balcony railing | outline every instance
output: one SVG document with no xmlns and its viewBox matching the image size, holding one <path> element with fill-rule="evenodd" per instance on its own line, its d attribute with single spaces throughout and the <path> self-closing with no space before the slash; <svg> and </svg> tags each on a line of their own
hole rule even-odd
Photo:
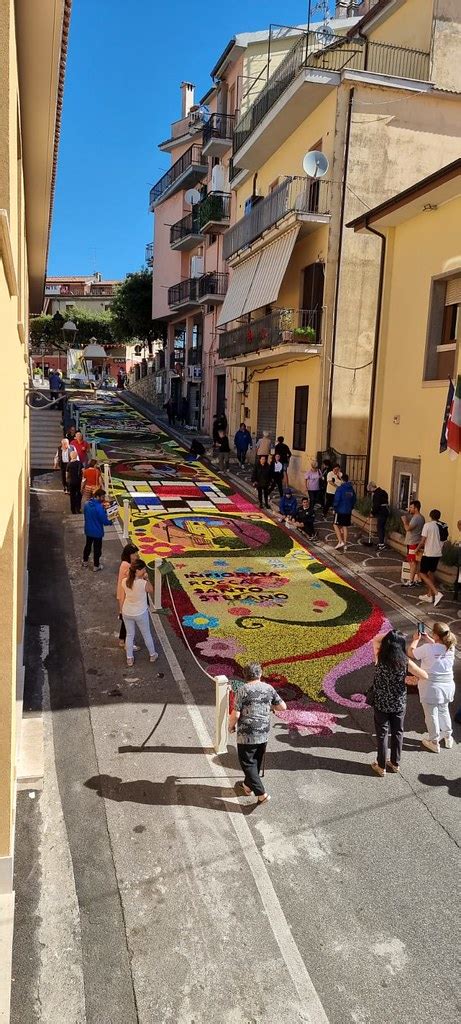
<svg viewBox="0 0 461 1024">
<path fill-rule="evenodd" d="M 231 140 L 235 121 L 235 115 L 226 115 L 218 113 L 214 113 L 206 123 L 203 128 L 202 143 L 204 148 L 213 140 Z"/>
<path fill-rule="evenodd" d="M 308 38 L 305 34 L 294 45 L 269 79 L 255 101 L 235 126 L 233 141 L 233 149 L 234 155 L 247 140 L 285 90 L 303 69 L 308 69 L 338 72 L 347 69 L 373 72 L 379 74 L 424 81 L 428 80 L 430 64 L 430 55 L 426 52 L 388 44 L 368 42 L 364 40 L 350 40 L 343 37 L 335 37 L 322 49 L 309 49 Z"/>
<path fill-rule="evenodd" d="M 183 305 L 200 305 L 208 296 L 224 297 L 227 290 L 228 275 L 223 273 L 210 272 L 199 277 L 189 278 L 174 285 L 168 289 L 168 303 L 170 307 L 175 307 Z"/>
<path fill-rule="evenodd" d="M 151 270 L 153 266 L 153 255 L 154 249 L 152 241 L 146 245 L 145 252 L 145 260 L 146 266 Z"/>
<path fill-rule="evenodd" d="M 198 205 L 188 214 L 179 221 L 172 225 L 170 229 L 170 246 L 177 245 L 183 240 L 190 237 L 200 239 L 201 233 L 201 229 L 197 212 Z"/>
<path fill-rule="evenodd" d="M 278 309 L 263 317 L 222 333 L 219 339 L 219 358 L 225 359 L 255 353 L 284 344 L 312 345 L 320 345 L 322 341 L 322 320 L 323 308 L 313 310 Z"/>
<path fill-rule="evenodd" d="M 314 180 L 304 177 L 300 178 L 288 178 L 266 197 L 258 202 L 249 213 L 238 221 L 224 234 L 223 247 L 223 259 L 229 259 L 232 255 L 250 244 L 290 213 L 301 215 L 328 215 L 330 211 L 331 188 L 330 182 L 323 180 Z"/>
<path fill-rule="evenodd" d="M 185 353 L 184 349 L 176 349 L 170 353 L 169 362 L 170 369 L 175 369 L 176 364 L 181 364 L 179 365 L 184 366 L 185 362 Z"/>
<path fill-rule="evenodd" d="M 150 190 L 149 207 L 151 213 L 157 201 L 167 192 L 173 191 L 173 186 L 179 183 L 180 179 L 187 177 L 187 172 L 196 169 L 196 178 L 198 180 L 206 174 L 207 168 L 207 160 L 202 154 L 201 146 L 195 144 L 190 147 L 170 168 Z"/>
<path fill-rule="evenodd" d="M 210 192 L 201 202 L 194 206 L 193 210 L 179 221 L 172 225 L 170 229 L 170 245 L 179 248 L 190 248 L 199 243 L 204 227 L 208 224 L 218 224 L 224 221 L 228 221 L 230 217 L 230 201 L 231 197 L 229 193 Z M 178 243 L 188 238 L 192 239 L 192 244 L 182 246 Z"/>
<path fill-rule="evenodd" d="M 202 360 L 202 347 L 196 347 L 192 346 L 188 348 L 188 366 L 201 366 Z"/>
<path fill-rule="evenodd" d="M 111 296 L 115 295 L 116 289 L 116 285 L 93 285 L 93 283 L 90 287 L 90 295 L 95 296 Z"/>
</svg>

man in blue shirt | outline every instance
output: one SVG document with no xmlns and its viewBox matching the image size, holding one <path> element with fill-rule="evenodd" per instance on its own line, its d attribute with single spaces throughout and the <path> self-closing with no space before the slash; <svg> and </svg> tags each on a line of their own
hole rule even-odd
<svg viewBox="0 0 461 1024">
<path fill-rule="evenodd" d="M 244 422 L 240 424 L 239 430 L 236 433 L 234 439 L 234 446 L 235 446 L 239 463 L 243 467 L 246 461 L 247 453 L 249 448 L 252 448 L 252 440 L 251 435 Z"/>
<path fill-rule="evenodd" d="M 102 570 L 100 559 L 102 551 L 102 542 L 104 535 L 104 527 L 112 524 L 108 517 L 105 506 L 106 495 L 104 489 L 98 489 L 84 507 L 84 529 L 86 540 L 82 558 L 82 566 L 86 568 L 89 563 L 89 558 L 91 550 L 93 547 L 94 572 L 98 572 Z"/>
<path fill-rule="evenodd" d="M 58 399 L 61 385 L 61 378 L 56 369 L 54 369 L 49 372 L 48 378 L 50 391 L 50 395 L 52 399 Z M 56 410 L 58 407 L 58 403 L 54 407 Z"/>
<path fill-rule="evenodd" d="M 355 491 L 349 480 L 348 474 L 344 473 L 340 485 L 338 486 L 334 495 L 333 505 L 335 514 L 334 528 L 338 541 L 336 548 L 343 551 L 346 550 L 348 535 L 348 528 L 351 524 L 351 517 L 352 511 L 355 506 L 357 498 Z"/>
</svg>

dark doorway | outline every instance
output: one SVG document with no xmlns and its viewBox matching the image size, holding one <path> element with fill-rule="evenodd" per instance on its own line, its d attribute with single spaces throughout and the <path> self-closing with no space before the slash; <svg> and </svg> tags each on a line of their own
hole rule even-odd
<svg viewBox="0 0 461 1024">
<path fill-rule="evenodd" d="M 218 417 L 225 414 L 226 396 L 226 378 L 225 374 L 219 374 L 216 379 L 216 412 Z"/>
<path fill-rule="evenodd" d="M 302 303 L 303 317 L 307 320 L 301 326 L 311 326 L 315 329 L 316 335 L 316 343 L 320 342 L 322 335 L 322 313 L 324 289 L 324 264 L 316 262 L 304 268 L 303 273 L 303 288 Z"/>
</svg>

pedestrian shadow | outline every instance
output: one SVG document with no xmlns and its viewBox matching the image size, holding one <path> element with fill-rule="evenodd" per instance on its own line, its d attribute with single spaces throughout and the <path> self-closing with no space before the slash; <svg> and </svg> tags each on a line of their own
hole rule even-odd
<svg viewBox="0 0 461 1024">
<path fill-rule="evenodd" d="M 181 777 L 169 776 L 161 783 L 143 779 L 124 783 L 121 778 L 102 774 L 91 777 L 84 783 L 85 787 L 95 791 L 99 797 L 117 802 L 126 802 L 156 806 L 185 806 L 217 811 L 248 815 L 252 813 L 257 803 L 247 805 L 239 802 L 234 787 L 212 786 L 196 784 L 192 785 L 183 784 Z"/>
<path fill-rule="evenodd" d="M 138 746 L 129 744 L 120 746 L 117 751 L 122 754 L 127 753 L 160 753 L 164 754 L 171 753 L 182 755 L 194 754 L 199 754 L 208 756 L 215 755 L 217 751 L 212 747 L 196 747 L 164 745 L 150 746 L 144 743 Z M 223 763 L 220 759 L 219 763 Z"/>
<path fill-rule="evenodd" d="M 337 732 L 330 736 L 308 735 L 302 735 L 287 726 L 282 726 L 283 732 L 277 728 L 274 734 L 277 742 L 286 744 L 292 748 L 312 751 L 332 748 L 361 753 L 372 753 L 376 748 L 375 740 L 370 734 L 362 732 L 346 733 Z"/>
<path fill-rule="evenodd" d="M 420 773 L 417 778 L 423 785 L 435 787 L 447 787 L 448 795 L 455 797 L 461 798 L 461 777 L 453 780 L 448 779 L 441 775 Z"/>
</svg>

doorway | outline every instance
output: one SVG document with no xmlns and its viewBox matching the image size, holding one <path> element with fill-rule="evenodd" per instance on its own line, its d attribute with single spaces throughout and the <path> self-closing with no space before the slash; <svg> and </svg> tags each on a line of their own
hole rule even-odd
<svg viewBox="0 0 461 1024">
<path fill-rule="evenodd" d="M 216 378 L 216 413 L 218 417 L 222 416 L 225 412 L 226 400 L 226 374 L 219 374 Z"/>
<path fill-rule="evenodd" d="M 419 489 L 420 469 L 421 465 L 420 460 L 400 458 L 394 457 L 391 490 L 391 501 L 393 506 L 400 510 L 407 510 L 411 500 L 417 498 Z"/>
<path fill-rule="evenodd" d="M 303 322 L 300 326 L 312 326 L 315 331 L 315 339 L 317 343 L 321 340 L 322 329 L 321 316 L 323 304 L 324 290 L 324 265 L 318 261 L 307 266 L 303 270 L 302 300 Z"/>
<path fill-rule="evenodd" d="M 258 386 L 258 403 L 257 426 L 257 437 L 260 438 L 264 430 L 267 430 L 273 442 L 276 436 L 278 393 L 278 379 L 271 380 L 260 382 Z"/>
</svg>

